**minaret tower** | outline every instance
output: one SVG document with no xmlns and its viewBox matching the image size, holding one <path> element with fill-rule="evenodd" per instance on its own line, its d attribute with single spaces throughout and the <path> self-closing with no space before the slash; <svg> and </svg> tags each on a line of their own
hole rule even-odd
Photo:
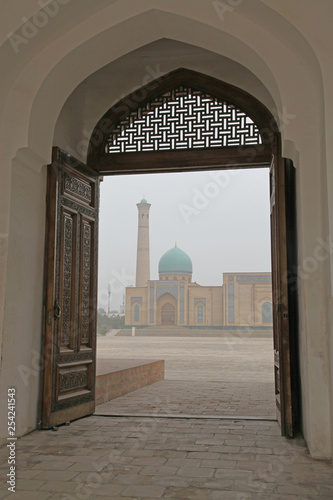
<svg viewBox="0 0 333 500">
<path fill-rule="evenodd" d="M 136 276 L 136 287 L 143 287 L 147 285 L 147 281 L 150 280 L 150 267 L 149 244 L 149 211 L 151 204 L 148 203 L 144 196 L 140 203 L 137 204 L 138 210 L 138 234 L 137 253 Z"/>
</svg>

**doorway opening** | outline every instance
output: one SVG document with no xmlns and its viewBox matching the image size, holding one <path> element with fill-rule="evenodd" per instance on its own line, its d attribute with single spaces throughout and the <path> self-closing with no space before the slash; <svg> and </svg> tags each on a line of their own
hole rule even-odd
<svg viewBox="0 0 333 500">
<path fill-rule="evenodd" d="M 175 309 L 173 305 L 168 303 L 164 305 L 163 304 L 161 311 L 161 324 L 167 326 L 175 325 Z"/>
<path fill-rule="evenodd" d="M 97 374 L 101 362 L 104 373 L 114 365 L 118 371 L 120 359 L 127 366 L 163 360 L 165 364 L 164 379 L 96 407 L 99 414 L 138 414 L 199 415 L 219 417 L 229 416 L 275 420 L 274 368 L 272 319 L 262 315 L 272 301 L 270 238 L 269 168 L 247 169 L 105 177 L 101 185 L 101 202 L 99 244 L 99 334 L 97 338 Z M 142 262 L 138 256 L 143 246 L 140 233 L 143 229 L 147 233 L 144 247 L 149 249 L 149 266 L 145 283 L 140 282 L 143 274 L 136 269 Z M 149 218 L 141 218 L 148 205 Z M 123 326 L 119 328 L 119 317 L 123 318 Z"/>
<path fill-rule="evenodd" d="M 298 407 L 297 352 L 297 292 L 295 270 L 296 247 L 295 204 L 295 174 L 291 162 L 282 158 L 278 125 L 270 111 L 252 96 L 242 90 L 210 77 L 189 70 L 179 69 L 164 76 L 124 98 L 109 110 L 97 124 L 92 134 L 86 165 L 56 148 L 49 169 L 46 244 L 43 351 L 42 356 L 44 362 L 41 389 L 41 427 L 46 428 L 90 413 L 94 407 L 96 350 L 95 345 L 95 329 L 97 294 L 96 280 L 99 178 L 106 175 L 179 172 L 207 170 L 270 167 L 270 209 L 272 252 L 272 272 L 275 390 L 276 411 L 283 435 L 294 436 Z M 233 305 L 236 279 L 228 284 L 228 318 L 232 322 L 235 309 Z M 209 314 L 202 295 L 196 305 L 196 318 L 200 321 Z M 142 305 L 136 297 L 131 297 L 136 304 L 136 318 L 142 318 Z M 166 287 L 170 278 L 179 285 L 177 273 L 164 274 Z M 186 311 L 180 311 L 174 318 L 181 321 Z M 151 289 L 152 300 L 158 295 Z M 188 271 L 180 273 L 185 278 Z M 156 316 L 152 307 L 152 319 Z M 182 283 L 185 291 L 186 278 Z"/>
</svg>

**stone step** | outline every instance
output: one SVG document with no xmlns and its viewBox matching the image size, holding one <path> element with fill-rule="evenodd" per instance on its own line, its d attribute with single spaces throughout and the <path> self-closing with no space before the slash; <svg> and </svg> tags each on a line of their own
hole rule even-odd
<svg viewBox="0 0 333 500">
<path fill-rule="evenodd" d="M 216 337 L 232 336 L 243 337 L 263 337 L 272 336 L 272 329 L 265 330 L 261 329 L 257 330 L 253 329 L 246 330 L 246 329 L 235 330 L 235 329 L 230 330 L 226 329 L 193 329 L 185 327 L 175 326 L 151 326 L 153 327 L 136 328 L 135 332 L 135 336 L 139 337 L 142 336 L 181 337 L 201 337 L 205 336 Z M 116 336 L 132 336 L 132 329 L 123 329 L 118 332 Z"/>
</svg>

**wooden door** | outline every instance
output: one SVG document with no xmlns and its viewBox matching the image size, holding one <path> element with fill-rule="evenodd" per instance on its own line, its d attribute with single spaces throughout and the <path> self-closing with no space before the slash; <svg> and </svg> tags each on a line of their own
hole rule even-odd
<svg viewBox="0 0 333 500">
<path fill-rule="evenodd" d="M 170 304 L 166 304 L 166 305 L 162 307 L 162 309 L 161 313 L 162 317 L 161 319 L 162 325 L 166 325 L 170 326 L 171 325 L 175 325 L 175 308 Z"/>
<path fill-rule="evenodd" d="M 292 276 L 296 268 L 295 262 L 296 254 L 292 248 L 296 240 L 295 231 L 296 225 L 295 212 L 290 210 L 291 204 L 295 204 L 295 176 L 286 176 L 286 162 L 282 157 L 279 164 L 273 156 L 270 167 L 270 200 L 271 222 L 272 276 L 273 308 L 274 354 L 275 385 L 276 407 L 277 418 L 281 426 L 281 434 L 291 437 L 294 435 L 297 418 L 297 403 L 298 399 L 295 366 L 297 362 L 296 349 L 296 343 L 291 350 L 292 340 L 297 336 L 297 325 L 295 321 L 297 314 L 297 302 L 291 291 L 295 286 L 295 280 Z"/>
<path fill-rule="evenodd" d="M 47 208 L 44 302 L 42 376 L 39 428 L 49 428 L 92 413 L 94 410 L 95 386 L 96 330 L 97 264 L 97 244 L 99 193 L 99 178 L 97 173 L 87 169 L 84 165 L 57 148 L 53 149 L 52 165 L 48 165 Z"/>
</svg>

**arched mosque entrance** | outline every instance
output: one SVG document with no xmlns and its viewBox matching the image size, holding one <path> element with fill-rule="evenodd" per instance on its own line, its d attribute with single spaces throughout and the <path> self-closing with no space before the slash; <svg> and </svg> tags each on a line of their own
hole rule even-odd
<svg viewBox="0 0 333 500">
<path fill-rule="evenodd" d="M 279 129 L 273 116 L 258 100 L 242 90 L 203 74 L 183 69 L 178 69 L 156 80 L 127 96 L 111 108 L 97 124 L 91 136 L 87 166 L 55 148 L 48 178 L 48 218 L 46 248 L 45 301 L 48 311 L 44 323 L 44 362 L 41 426 L 47 428 L 92 412 L 94 407 L 95 361 L 96 282 L 99 176 L 105 175 L 190 171 L 209 169 L 225 169 L 270 167 L 270 181 L 272 262 L 275 387 L 277 416 L 283 435 L 292 436 L 297 422 L 298 396 L 296 347 L 297 343 L 297 302 L 294 271 L 296 258 L 295 193 L 295 175 L 292 163 L 281 156 L 281 141 Z M 172 324 L 172 308 L 161 311 L 161 317 Z M 56 339 L 57 349 L 49 349 L 52 339 Z"/>
</svg>

